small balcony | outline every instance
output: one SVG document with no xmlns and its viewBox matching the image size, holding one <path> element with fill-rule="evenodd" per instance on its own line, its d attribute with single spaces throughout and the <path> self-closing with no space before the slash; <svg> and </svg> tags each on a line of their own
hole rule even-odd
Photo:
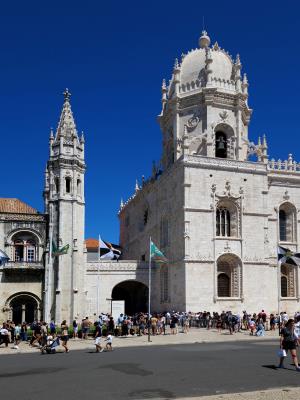
<svg viewBox="0 0 300 400">
<path fill-rule="evenodd" d="M 3 270 L 3 272 L 40 272 L 44 270 L 44 266 L 42 261 L 35 261 L 31 262 L 25 261 L 9 261 L 4 265 L 0 267 L 0 270 Z"/>
</svg>

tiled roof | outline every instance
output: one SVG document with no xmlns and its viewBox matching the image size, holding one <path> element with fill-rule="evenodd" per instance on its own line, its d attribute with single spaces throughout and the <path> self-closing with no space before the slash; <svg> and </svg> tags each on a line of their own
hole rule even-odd
<svg viewBox="0 0 300 400">
<path fill-rule="evenodd" d="M 97 239 L 89 238 L 85 240 L 86 248 L 89 249 L 98 249 L 99 245 L 99 241 Z"/>
<path fill-rule="evenodd" d="M 0 212 L 3 213 L 11 213 L 30 214 L 38 214 L 38 211 L 27 204 L 15 198 L 0 198 Z"/>
</svg>

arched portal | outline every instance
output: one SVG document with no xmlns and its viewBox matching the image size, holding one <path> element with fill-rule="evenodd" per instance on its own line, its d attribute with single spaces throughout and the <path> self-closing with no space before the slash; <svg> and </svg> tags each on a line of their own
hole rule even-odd
<svg viewBox="0 0 300 400">
<path fill-rule="evenodd" d="M 146 312 L 148 304 L 148 287 L 142 283 L 134 280 L 130 281 L 125 281 L 118 284 L 113 288 L 112 292 L 112 296 L 111 296 L 113 300 L 125 300 L 125 314 L 132 315 L 138 312 Z"/>
<path fill-rule="evenodd" d="M 11 310 L 11 318 L 14 323 L 21 323 L 25 321 L 28 323 L 31 323 L 39 318 L 39 300 L 33 295 L 25 293 L 15 294 L 8 302 L 8 305 Z"/>
</svg>

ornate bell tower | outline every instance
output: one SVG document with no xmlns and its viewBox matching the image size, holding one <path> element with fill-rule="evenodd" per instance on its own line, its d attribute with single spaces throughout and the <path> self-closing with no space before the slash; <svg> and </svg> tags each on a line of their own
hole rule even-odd
<svg viewBox="0 0 300 400">
<path fill-rule="evenodd" d="M 209 36 L 204 30 L 199 40 L 199 47 L 190 51 L 186 54 L 182 54 L 181 61 L 175 60 L 172 77 L 168 85 L 163 79 L 162 90 L 162 111 L 158 118 L 163 136 L 163 147 L 162 164 L 165 169 L 185 154 L 189 155 L 202 156 L 213 158 L 225 158 L 242 161 L 247 159 L 249 151 L 248 126 L 250 122 L 252 110 L 248 107 L 248 82 L 246 74 L 241 75 L 242 65 L 238 54 L 234 60 L 230 54 L 219 46 L 217 42 L 212 46 Z M 259 147 L 261 162 L 266 158 L 266 144 Z"/>
<path fill-rule="evenodd" d="M 55 137 L 51 129 L 49 142 L 50 154 L 45 173 L 45 188 L 44 193 L 45 211 L 49 218 L 49 250 L 46 262 L 45 281 L 45 311 L 44 319 L 48 322 L 52 319 L 59 323 L 64 319 L 70 322 L 77 316 L 82 316 L 84 312 L 85 296 L 84 287 L 85 265 L 84 242 L 85 212 L 84 185 L 84 176 L 86 167 L 84 157 L 84 134 L 79 138 L 72 112 L 70 102 L 70 93 L 67 88 L 64 93 L 64 103 Z M 69 244 L 68 253 L 54 256 L 53 248 L 61 248 Z"/>
</svg>

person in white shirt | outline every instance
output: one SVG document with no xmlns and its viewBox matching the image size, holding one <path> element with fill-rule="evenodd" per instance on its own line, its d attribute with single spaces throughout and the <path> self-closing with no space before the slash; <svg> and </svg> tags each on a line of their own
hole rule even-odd
<svg viewBox="0 0 300 400">
<path fill-rule="evenodd" d="M 112 342 L 113 338 L 111 334 L 109 334 L 108 336 L 107 334 L 106 340 L 107 344 L 106 342 L 106 350 L 110 351 L 114 350 L 112 348 Z"/>
</svg>

